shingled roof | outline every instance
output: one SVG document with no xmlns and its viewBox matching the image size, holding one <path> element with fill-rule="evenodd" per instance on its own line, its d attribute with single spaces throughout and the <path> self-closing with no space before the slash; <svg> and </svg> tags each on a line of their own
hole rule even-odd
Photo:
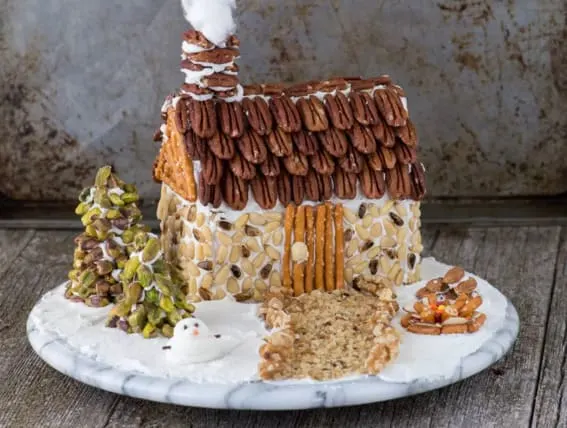
<svg viewBox="0 0 567 428">
<path fill-rule="evenodd" d="M 250 187 L 252 196 L 263 209 L 273 208 L 279 200 L 284 206 L 292 202 L 299 205 L 303 200 L 324 201 L 336 196 L 341 199 L 353 199 L 359 189 L 369 199 L 379 199 L 387 192 L 392 199 L 421 199 L 425 193 L 424 171 L 416 152 L 418 141 L 414 126 L 408 117 L 403 90 L 386 75 L 371 79 L 339 78 L 290 86 L 276 85 L 253 85 L 238 87 L 243 95 L 235 97 L 237 80 L 227 93 L 233 98 L 227 101 L 226 82 L 220 83 L 227 75 L 216 80 L 209 78 L 209 86 L 224 90 L 225 96 L 202 97 L 213 92 L 204 84 L 185 84 L 179 93 L 169 97 L 164 106 L 164 121 L 170 113 L 176 131 L 183 136 L 184 153 L 193 163 L 200 162 L 194 169 L 198 176 L 198 197 L 201 203 L 218 207 L 223 201 L 234 210 L 241 210 L 247 205 Z M 174 185 L 171 175 L 181 159 L 169 159 L 163 145 L 154 169 L 154 178 Z M 233 40 L 235 50 L 239 44 Z M 161 132 L 156 139 L 162 140 Z"/>
</svg>

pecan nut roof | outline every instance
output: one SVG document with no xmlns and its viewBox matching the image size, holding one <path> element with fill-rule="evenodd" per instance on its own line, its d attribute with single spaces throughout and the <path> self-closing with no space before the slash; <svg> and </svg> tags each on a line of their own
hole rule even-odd
<svg viewBox="0 0 567 428">
<path fill-rule="evenodd" d="M 194 162 L 201 162 L 196 182 L 208 187 L 197 192 L 203 202 L 219 206 L 222 200 L 235 209 L 242 209 L 249 194 L 264 208 L 276 206 L 276 196 L 285 205 L 292 200 L 297 204 L 305 200 L 321 201 L 334 196 L 343 199 L 355 198 L 358 189 L 369 199 L 381 198 L 386 192 L 394 199 L 422 199 L 425 193 L 424 169 L 417 159 L 418 138 L 405 106 L 403 90 L 385 75 L 374 79 L 340 78 L 285 87 L 281 85 L 253 85 L 244 87 L 242 100 L 230 102 L 215 98 L 200 101 L 182 92 L 176 95 L 175 109 L 170 104 L 167 114 L 174 114 L 175 131 L 182 134 L 187 148 L 186 155 Z M 154 173 L 160 180 L 168 183 L 168 176 Z"/>
</svg>

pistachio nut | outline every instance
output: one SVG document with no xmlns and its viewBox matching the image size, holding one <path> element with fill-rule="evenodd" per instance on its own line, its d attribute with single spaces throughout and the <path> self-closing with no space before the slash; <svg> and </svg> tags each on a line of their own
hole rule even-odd
<svg viewBox="0 0 567 428">
<path fill-rule="evenodd" d="M 100 216 L 101 212 L 101 210 L 97 207 L 93 208 L 92 208 L 86 213 L 81 217 L 81 221 L 83 225 L 83 226 L 87 226 L 91 224 L 94 216 Z"/>
<path fill-rule="evenodd" d="M 182 318 L 181 314 L 177 311 L 173 310 L 173 311 L 167 313 L 167 317 L 166 317 L 168 322 L 173 325 L 176 325 Z"/>
<path fill-rule="evenodd" d="M 111 202 L 114 206 L 122 207 L 126 204 L 125 203 L 118 194 L 114 193 L 109 194 L 109 198 Z"/>
<path fill-rule="evenodd" d="M 89 270 L 85 270 L 80 276 L 79 279 L 80 285 L 86 288 L 90 286 L 94 283 L 96 279 L 96 275 L 93 271 Z"/>
<path fill-rule="evenodd" d="M 126 295 L 126 300 L 131 304 L 133 304 L 138 303 L 142 295 L 142 291 L 143 291 L 142 287 L 139 282 L 134 282 L 127 287 L 125 291 Z"/>
<path fill-rule="evenodd" d="M 154 325 L 155 326 L 161 324 L 162 320 L 166 318 L 166 312 L 162 309 L 158 307 L 155 307 L 148 311 L 148 321 Z"/>
<path fill-rule="evenodd" d="M 121 218 L 121 214 L 119 210 L 113 209 L 109 209 L 107 213 L 106 214 L 106 218 L 113 220 Z"/>
<path fill-rule="evenodd" d="M 110 178 L 112 170 L 111 166 L 106 165 L 100 168 L 97 172 L 95 180 L 95 186 L 99 187 L 103 187 L 107 186 L 108 179 Z"/>
<path fill-rule="evenodd" d="M 112 272 L 113 268 L 113 264 L 110 261 L 106 260 L 100 260 L 96 262 L 95 261 L 96 270 L 98 275 L 103 276 L 108 274 Z"/>
<path fill-rule="evenodd" d="M 87 213 L 89 209 L 90 208 L 88 204 L 84 202 L 82 202 L 78 204 L 75 210 L 75 214 L 82 216 L 83 215 Z"/>
<path fill-rule="evenodd" d="M 139 305 L 136 309 L 128 318 L 128 322 L 130 326 L 134 329 L 138 328 L 141 330 L 143 325 L 145 325 L 147 317 L 146 312 L 146 311 L 143 305 Z"/>
<path fill-rule="evenodd" d="M 144 338 L 150 338 L 155 337 L 157 333 L 156 330 L 155 326 L 148 322 L 145 326 L 142 331 L 142 334 Z"/>
<path fill-rule="evenodd" d="M 155 280 L 160 291 L 166 296 L 171 296 L 171 288 L 173 287 L 173 283 L 169 277 L 164 274 L 160 274 L 156 273 L 154 275 Z"/>
<path fill-rule="evenodd" d="M 137 193 L 133 192 L 126 192 L 121 195 L 121 199 L 125 204 L 129 204 L 135 202 L 139 200 L 139 196 Z"/>
<path fill-rule="evenodd" d="M 145 294 L 145 300 L 156 305 L 159 305 L 159 301 L 160 295 L 159 291 L 155 288 L 146 291 Z"/>
<path fill-rule="evenodd" d="M 150 238 L 147 242 L 142 253 L 142 261 L 147 263 L 155 259 L 160 251 L 160 241 L 156 238 Z"/>
<path fill-rule="evenodd" d="M 126 301 L 121 301 L 111 309 L 110 314 L 114 316 L 123 317 L 127 316 L 130 311 L 131 307 L 131 305 Z"/>
<path fill-rule="evenodd" d="M 136 257 L 132 257 L 126 262 L 122 273 L 121 274 L 121 278 L 125 281 L 129 281 L 133 278 L 136 271 L 140 263 L 139 259 Z"/>
<path fill-rule="evenodd" d="M 161 329 L 161 331 L 164 336 L 169 338 L 173 337 L 173 328 L 171 325 L 167 324 L 165 324 Z"/>
<path fill-rule="evenodd" d="M 139 281 L 143 288 L 145 288 L 149 287 L 153 280 L 153 274 L 151 270 L 146 266 L 145 265 L 141 265 L 137 268 L 136 272 L 137 280 Z"/>
</svg>

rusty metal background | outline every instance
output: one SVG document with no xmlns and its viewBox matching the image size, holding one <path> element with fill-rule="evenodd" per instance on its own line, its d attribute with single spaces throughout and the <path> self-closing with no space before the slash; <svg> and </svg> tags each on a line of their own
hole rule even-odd
<svg viewBox="0 0 567 428">
<path fill-rule="evenodd" d="M 446 0 L 435 2 L 411 0 L 390 1 L 364 0 L 238 0 L 239 35 L 241 39 L 241 76 L 243 81 L 297 81 L 339 75 L 375 75 L 386 72 L 407 90 L 410 112 L 420 135 L 422 158 L 427 167 L 430 196 L 502 196 L 555 194 L 567 191 L 567 153 L 566 134 L 567 56 L 564 1 L 554 0 Z M 66 0 L 0 0 L 0 177 L 0 193 L 16 199 L 73 200 L 78 190 L 92 181 L 96 166 L 111 162 L 127 180 L 136 181 L 145 197 L 157 197 L 159 188 L 151 182 L 151 165 L 158 148 L 150 139 L 159 121 L 159 109 L 165 94 L 181 85 L 182 75 L 179 71 L 180 33 L 186 28 L 178 0 L 145 0 L 89 2 Z"/>
</svg>

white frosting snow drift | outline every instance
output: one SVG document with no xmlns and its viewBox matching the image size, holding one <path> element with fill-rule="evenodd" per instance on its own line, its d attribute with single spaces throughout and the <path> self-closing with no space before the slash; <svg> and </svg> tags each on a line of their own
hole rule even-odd
<svg viewBox="0 0 567 428">
<path fill-rule="evenodd" d="M 241 343 L 242 341 L 228 335 L 219 334 L 211 334 L 208 328 L 204 322 L 197 318 L 188 318 L 179 322 L 174 329 L 174 335 L 163 348 L 166 352 L 166 358 L 169 363 L 176 364 L 184 364 L 205 362 L 221 358 Z"/>
<path fill-rule="evenodd" d="M 182 4 L 186 20 L 192 25 L 194 29 L 203 33 L 208 40 L 218 46 L 222 46 L 228 37 L 235 33 L 236 25 L 232 13 L 236 5 L 235 0 L 182 0 Z"/>
</svg>

